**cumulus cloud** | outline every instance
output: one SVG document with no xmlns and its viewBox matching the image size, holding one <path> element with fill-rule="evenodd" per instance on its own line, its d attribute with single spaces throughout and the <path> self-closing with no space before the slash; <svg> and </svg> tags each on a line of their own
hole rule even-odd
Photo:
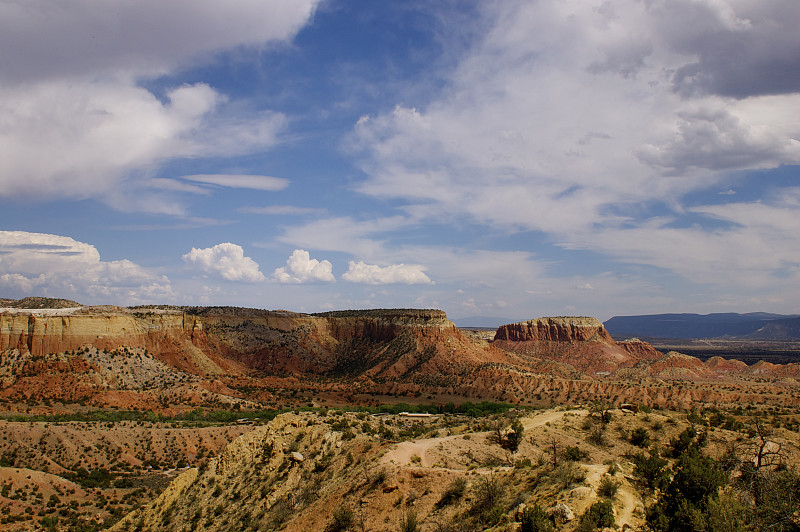
<svg viewBox="0 0 800 532">
<path fill-rule="evenodd" d="M 795 3 L 791 1 L 761 2 L 755 1 L 733 2 L 678 0 L 671 2 L 652 5 L 652 10 L 656 21 L 655 30 L 661 34 L 670 47 L 695 59 L 676 69 L 673 79 L 675 90 L 685 95 L 710 93 L 739 98 L 762 95 L 795 93 L 800 90 L 800 40 L 796 30 L 800 22 L 800 14 Z"/>
<path fill-rule="evenodd" d="M 286 262 L 286 266 L 278 268 L 273 272 L 273 278 L 279 282 L 284 283 L 331 282 L 336 281 L 332 271 L 332 264 L 327 260 L 320 261 L 316 259 L 311 259 L 309 252 L 301 249 L 295 249 Z"/>
<path fill-rule="evenodd" d="M 750 102 L 724 105 L 720 102 L 701 102 L 691 107 L 676 112 L 676 130 L 672 140 L 666 140 L 659 145 L 642 146 L 638 151 L 639 158 L 650 166 L 667 168 L 679 172 L 685 172 L 694 168 L 714 170 L 723 170 L 747 168 L 772 168 L 784 163 L 800 163 L 800 141 L 792 137 L 794 126 L 782 123 L 772 117 L 746 112 Z M 778 97 L 766 97 L 761 99 L 760 103 L 793 115 L 800 113 L 800 102 L 796 98 Z"/>
<path fill-rule="evenodd" d="M 53 297 L 69 297 L 85 302 L 105 302 L 117 304 L 133 304 L 147 302 L 161 302 L 175 300 L 175 294 L 166 276 L 156 274 L 128 260 L 102 261 L 99 253 L 94 246 L 64 236 L 16 231 L 0 231 L 0 287 L 19 296 L 42 294 Z"/>
<path fill-rule="evenodd" d="M 128 182 L 132 173 L 177 157 L 229 156 L 272 145 L 285 124 L 285 118 L 279 113 L 262 112 L 243 122 L 227 106 L 224 98 L 208 85 L 202 83 L 178 88 L 167 93 L 166 101 L 162 102 L 147 90 L 114 80 L 105 82 L 77 81 L 70 83 L 46 82 L 31 86 L 0 88 L 0 111 L 6 119 L 0 125 L 0 167 L 2 171 L 0 196 L 73 197 L 105 197 L 122 185 L 135 186 L 137 182 Z M 242 178 L 219 178 L 216 184 L 276 190 L 285 187 L 286 181 L 275 178 L 257 179 L 254 175 L 248 183 Z M 215 183 L 209 175 L 204 182 Z M 141 185 L 147 186 L 152 183 L 144 180 Z"/>
<path fill-rule="evenodd" d="M 342 275 L 342 279 L 351 282 L 375 285 L 380 284 L 432 284 L 431 280 L 424 272 L 424 267 L 420 265 L 414 265 L 396 264 L 383 267 L 378 265 L 370 265 L 361 261 L 355 262 L 350 260 L 348 271 Z"/>
<path fill-rule="evenodd" d="M 218 276 L 228 281 L 239 281 L 256 282 L 265 280 L 264 275 L 260 272 L 258 264 L 251 258 L 245 256 L 242 246 L 227 242 L 218 244 L 209 248 L 192 248 L 190 252 L 182 256 L 184 262 L 188 265 L 199 270 L 207 275 Z"/>
<path fill-rule="evenodd" d="M 115 194 L 124 188 L 129 194 L 139 186 L 136 177 L 174 158 L 236 155 L 271 146 L 286 123 L 284 115 L 268 111 L 257 112 L 231 102 L 213 88 L 202 83 L 171 88 L 161 97 L 140 86 L 139 79 L 163 75 L 210 58 L 213 53 L 239 46 L 260 46 L 288 41 L 309 20 L 317 0 L 248 0 L 231 5 L 180 0 L 169 4 L 148 0 L 137 2 L 79 0 L 63 7 L 44 0 L 33 0 L 24 4 L 5 2 L 0 5 L 0 50 L 8 51 L 0 77 L 0 116 L 0 197 L 100 197 L 116 208 L 124 204 Z M 183 215 L 180 205 L 166 201 L 147 200 L 133 209 Z"/>
</svg>

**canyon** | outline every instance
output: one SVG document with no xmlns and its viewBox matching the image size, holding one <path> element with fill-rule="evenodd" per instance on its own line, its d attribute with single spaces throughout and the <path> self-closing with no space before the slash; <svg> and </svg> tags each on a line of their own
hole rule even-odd
<svg viewBox="0 0 800 532">
<path fill-rule="evenodd" d="M 230 307 L 84 306 L 63 299 L 54 303 L 38 299 L 22 303 L 4 299 L 0 314 L 0 500 L 0 530 L 28 530 L 31 524 L 60 531 L 76 526 L 91 530 L 227 530 L 240 525 L 251 529 L 334 530 L 339 513 L 364 529 L 395 529 L 413 517 L 432 529 L 457 522 L 483 526 L 488 519 L 505 529 L 524 517 L 524 504 L 544 504 L 553 519 L 565 507 L 575 516 L 604 501 L 602 483 L 614 477 L 620 493 L 613 501 L 617 527 L 641 528 L 652 494 L 633 481 L 631 432 L 649 431 L 665 442 L 697 423 L 728 427 L 713 436 L 715 454 L 753 435 L 744 424 L 771 414 L 772 434 L 792 464 L 798 461 L 796 408 L 800 403 L 798 364 L 752 363 L 716 356 L 704 361 L 676 351 L 663 352 L 636 338 L 615 341 L 598 320 L 588 317 L 547 317 L 503 325 L 492 333 L 456 328 L 443 311 L 432 309 L 384 309 L 341 311 L 313 314 Z M 528 432 L 516 456 L 502 446 L 513 418 Z M 499 485 L 496 514 L 486 514 L 475 503 L 493 484 Z M 580 463 L 554 464 L 563 450 L 592 442 Z M 612 412 L 618 436 L 605 431 Z M 399 414 L 401 408 L 434 414 Z M 456 484 L 464 495 L 451 500 Z M 573 531 L 578 519 L 561 524 Z"/>
<path fill-rule="evenodd" d="M 742 363 L 717 357 L 705 361 L 675 352 L 662 353 L 639 339 L 615 341 L 597 319 L 586 317 L 548 317 L 500 326 L 490 339 L 459 330 L 442 311 L 431 309 L 379 309 L 310 314 L 229 307 L 79 307 L 50 309 L 5 308 L 0 313 L 0 408 L 8 411 L 45 412 L 74 409 L 76 405 L 98 408 L 141 408 L 172 413 L 193 408 L 274 408 L 409 401 L 442 403 L 486 399 L 525 405 L 549 406 L 568 401 L 632 402 L 671 408 L 689 408 L 694 404 L 736 404 L 745 401 L 793 406 L 800 405 L 799 364 Z"/>
</svg>

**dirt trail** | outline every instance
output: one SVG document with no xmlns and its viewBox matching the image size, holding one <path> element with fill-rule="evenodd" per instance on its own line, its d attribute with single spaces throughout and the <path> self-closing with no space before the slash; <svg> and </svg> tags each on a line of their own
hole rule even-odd
<svg viewBox="0 0 800 532">
<path fill-rule="evenodd" d="M 640 503 L 630 486 L 625 482 L 621 482 L 616 494 L 613 499 L 614 506 L 616 511 L 615 522 L 616 527 L 621 529 L 624 525 L 635 526 L 642 524 L 632 516 L 636 508 Z M 574 509 L 577 514 L 581 514 L 593 503 L 599 500 L 596 496 L 599 484 L 608 470 L 608 466 L 597 464 L 581 464 L 581 466 L 586 472 L 586 478 L 582 485 L 590 487 L 593 492 L 592 496 L 585 499 L 578 504 L 574 504 Z M 617 476 L 613 479 L 620 483 L 621 477 Z"/>
<path fill-rule="evenodd" d="M 381 460 L 381 464 L 395 463 L 402 466 L 412 464 L 412 457 L 417 456 L 421 460 L 416 464 L 425 467 L 433 467 L 433 460 L 427 451 L 431 448 L 447 441 L 462 437 L 460 435 L 447 436 L 404 442 L 399 443 L 396 448 L 385 454 Z"/>
<path fill-rule="evenodd" d="M 402 442 L 383 456 L 381 463 L 385 465 L 390 464 L 401 466 L 414 466 L 432 468 L 438 458 L 433 450 L 440 446 L 444 446 L 450 441 L 463 438 L 463 434 Z M 614 504 L 616 511 L 616 525 L 619 529 L 625 525 L 638 526 L 641 520 L 634 517 L 635 509 L 642 504 L 633 489 L 627 482 L 622 481 L 614 498 Z M 580 464 L 587 474 L 582 489 L 587 491 L 580 502 L 574 501 L 570 502 L 577 514 L 582 513 L 589 505 L 598 500 L 597 493 L 598 486 L 608 470 L 608 466 L 603 464 Z M 534 414 L 521 420 L 526 434 L 535 434 L 538 429 L 549 423 L 554 423 L 560 420 L 567 414 L 582 416 L 587 414 L 587 410 L 574 410 L 556 411 L 552 410 Z M 615 481 L 620 482 L 622 477 L 616 476 Z"/>
<path fill-rule="evenodd" d="M 633 514 L 637 506 L 640 505 L 639 500 L 630 487 L 624 484 L 621 484 L 614 501 L 621 504 L 621 506 L 617 512 L 616 522 L 618 527 L 621 527 L 625 524 L 635 525 Z M 640 521 L 636 520 L 637 524 Z"/>
<path fill-rule="evenodd" d="M 584 410 L 558 411 L 560 410 L 549 410 L 540 413 L 536 413 L 532 416 L 523 418 L 522 421 L 523 426 L 526 431 L 533 428 L 539 427 L 560 419 L 567 413 L 574 414 L 584 415 L 588 413 L 588 411 Z"/>
<path fill-rule="evenodd" d="M 420 460 L 415 464 L 424 467 L 433 467 L 434 459 L 429 455 L 429 450 L 448 441 L 461 437 L 461 435 L 453 435 L 398 443 L 396 448 L 386 453 L 380 462 L 384 464 L 394 463 L 398 465 L 407 465 L 412 464 L 412 457 L 417 456 Z M 565 415 L 566 411 L 546 411 L 539 413 L 535 413 L 531 416 L 523 418 L 522 422 L 526 431 L 560 419 Z M 575 410 L 571 413 L 585 413 L 585 411 Z"/>
</svg>

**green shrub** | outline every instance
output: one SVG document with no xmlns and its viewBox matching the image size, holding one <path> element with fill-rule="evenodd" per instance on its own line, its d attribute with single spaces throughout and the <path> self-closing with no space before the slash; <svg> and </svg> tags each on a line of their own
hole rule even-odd
<svg viewBox="0 0 800 532">
<path fill-rule="evenodd" d="M 638 427 L 631 432 L 629 438 L 629 442 L 633 445 L 643 448 L 649 446 L 650 442 L 650 437 L 649 433 L 646 429 L 642 427 Z"/>
<path fill-rule="evenodd" d="M 563 489 L 566 489 L 576 484 L 579 484 L 585 480 L 586 474 L 582 468 L 573 462 L 565 462 L 552 471 L 551 476 L 553 483 L 559 486 Z"/>
<path fill-rule="evenodd" d="M 707 442 L 707 436 L 705 432 L 699 433 L 692 425 L 680 433 L 678 438 L 672 438 L 669 443 L 670 451 L 670 455 L 674 458 L 678 458 L 692 449 L 701 449 Z"/>
<path fill-rule="evenodd" d="M 586 455 L 586 453 L 580 450 L 579 446 L 567 446 L 564 451 L 563 455 L 565 460 L 574 462 L 581 461 Z"/>
<path fill-rule="evenodd" d="M 616 494 L 621 483 L 613 480 L 610 476 L 604 476 L 601 480 L 598 486 L 597 490 L 598 496 L 605 498 L 613 498 Z"/>
<path fill-rule="evenodd" d="M 519 532 L 554 532 L 554 526 L 552 521 L 545 511 L 537 504 L 530 507 L 526 507 L 519 518 L 520 524 Z"/>
<path fill-rule="evenodd" d="M 585 513 L 581 516 L 576 532 L 589 532 L 608 527 L 613 527 L 615 522 L 613 511 L 613 506 L 611 502 L 607 500 L 605 501 L 597 502 L 587 509 Z"/>
<path fill-rule="evenodd" d="M 334 511 L 332 515 L 331 521 L 326 528 L 326 532 L 342 532 L 352 527 L 355 522 L 355 518 L 353 510 L 342 502 Z"/>
<path fill-rule="evenodd" d="M 668 472 L 666 468 L 668 461 L 661 457 L 657 449 L 650 450 L 649 456 L 646 456 L 642 453 L 638 453 L 631 458 L 634 464 L 634 473 L 645 486 L 651 489 L 663 488 L 668 479 Z"/>
<path fill-rule="evenodd" d="M 477 515 L 482 523 L 492 525 L 497 523 L 504 513 L 499 505 L 501 499 L 505 491 L 505 487 L 495 476 L 492 475 L 480 478 L 475 488 L 475 496 L 474 501 L 470 509 L 470 513 Z"/>
<path fill-rule="evenodd" d="M 463 477 L 458 477 L 452 481 L 442 494 L 440 500 L 436 503 L 439 508 L 452 504 L 461 498 L 465 491 L 467 483 L 466 479 Z"/>
<path fill-rule="evenodd" d="M 587 439 L 588 442 L 594 445 L 603 447 L 608 445 L 608 442 L 605 436 L 605 433 L 602 426 L 593 426 Z"/>
<path fill-rule="evenodd" d="M 502 507 L 495 505 L 481 513 L 480 517 L 481 523 L 487 526 L 491 527 L 495 525 L 501 521 L 505 513 Z"/>
<path fill-rule="evenodd" d="M 673 477 L 667 486 L 663 495 L 658 502 L 647 509 L 647 523 L 654 530 L 661 531 L 690 532 L 696 530 L 707 530 L 707 514 L 712 502 L 718 500 L 719 488 L 723 486 L 727 479 L 718 462 L 701 454 L 695 448 L 683 455 L 675 465 Z"/>
</svg>

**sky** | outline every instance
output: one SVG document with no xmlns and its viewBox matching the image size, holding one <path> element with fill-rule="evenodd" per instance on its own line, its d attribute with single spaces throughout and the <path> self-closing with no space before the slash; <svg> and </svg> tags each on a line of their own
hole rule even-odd
<svg viewBox="0 0 800 532">
<path fill-rule="evenodd" d="M 800 11 L 795 0 L 414 0 L 393 2 L 342 0 L 0 0 L 0 297 L 43 296 L 69 298 L 84 304 L 226 305 L 305 312 L 363 308 L 440 308 L 452 319 L 478 316 L 520 320 L 559 315 L 613 316 L 670 312 L 800 312 Z"/>
</svg>

